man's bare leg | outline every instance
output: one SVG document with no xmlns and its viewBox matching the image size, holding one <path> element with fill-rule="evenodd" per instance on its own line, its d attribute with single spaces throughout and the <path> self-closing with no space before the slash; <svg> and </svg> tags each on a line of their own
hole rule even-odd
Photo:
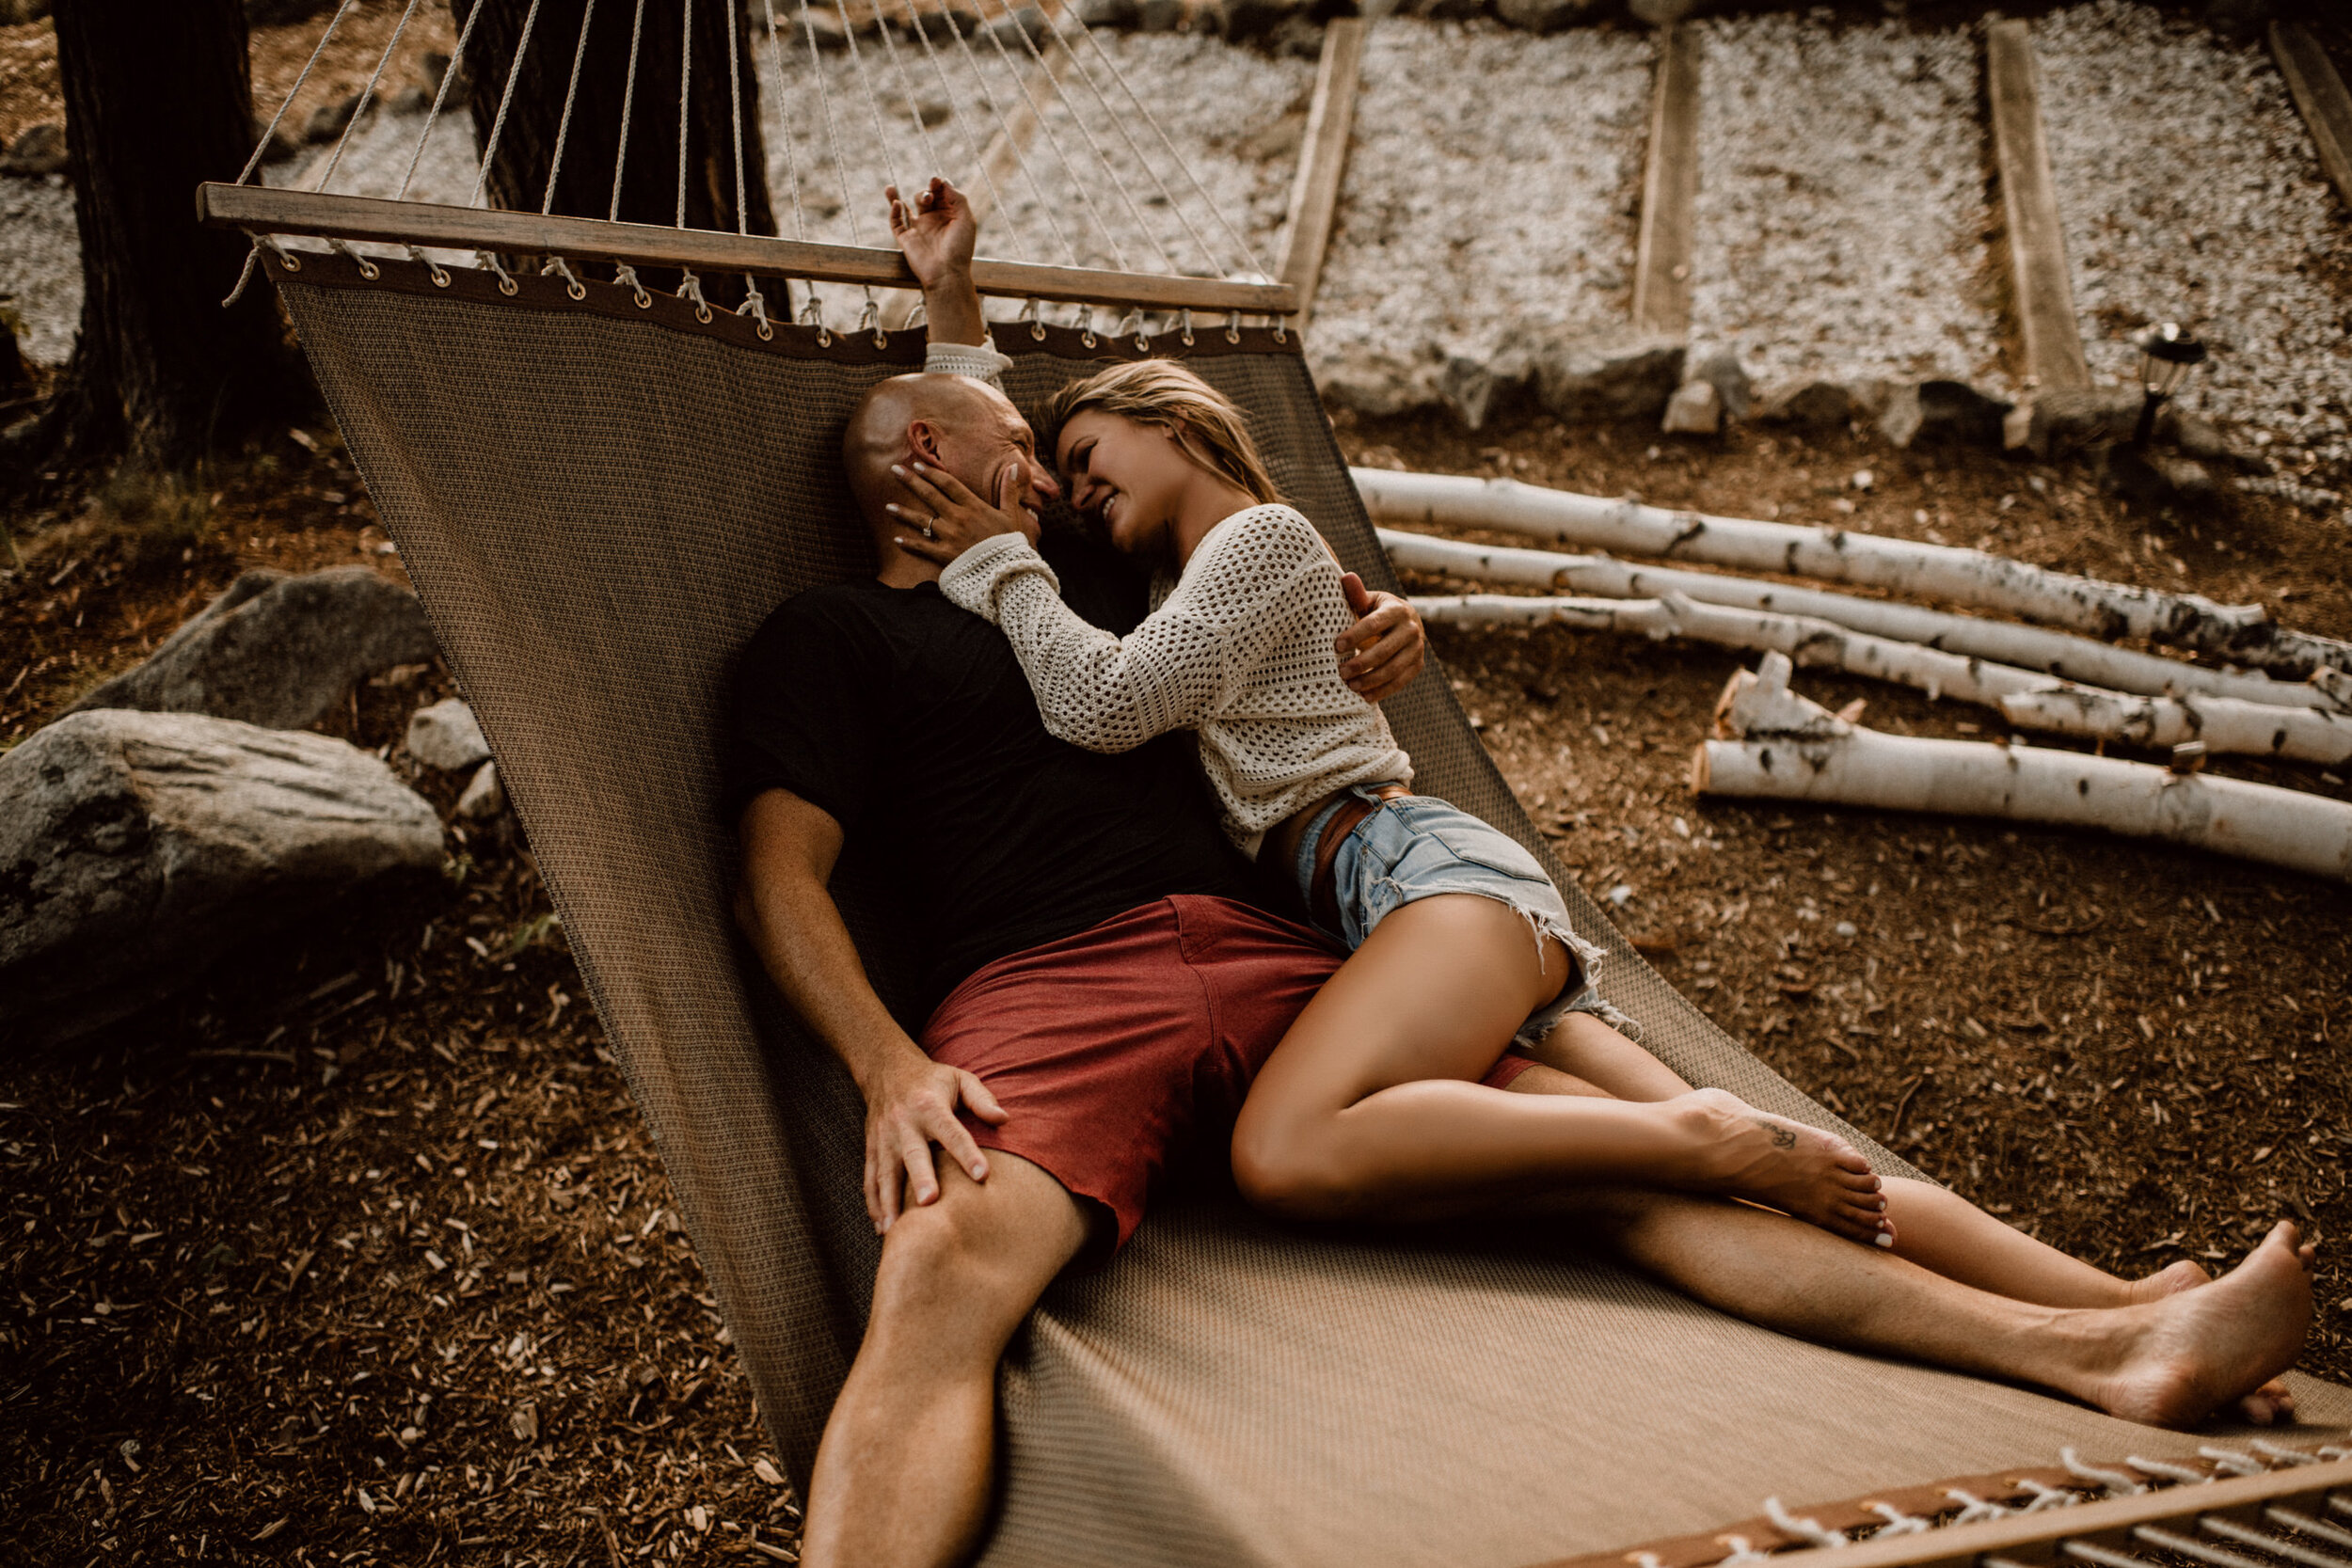
<svg viewBox="0 0 2352 1568">
<path fill-rule="evenodd" d="M 2286 1415 L 2293 1402 L 2272 1379 L 2292 1363 L 2309 1320 L 2311 1247 L 2283 1223 L 2240 1268 L 2212 1285 L 2168 1271 L 2152 1281 L 2124 1282 L 2026 1238 L 1943 1190 L 1906 1180 L 1901 1187 L 1945 1199 L 1968 1212 L 1957 1234 L 1990 1226 L 2106 1283 L 2096 1289 L 2036 1258 L 2010 1260 L 2021 1276 L 2090 1300 L 2047 1304 L 2011 1298 L 1893 1254 L 1841 1243 L 1826 1232 L 1752 1207 L 1661 1192 L 1615 1190 L 1563 1195 L 1559 1201 L 1615 1245 L 1629 1262 L 1727 1313 L 1814 1341 L 1909 1356 L 1961 1370 L 2042 1384 L 2131 1419 L 2187 1425 L 2233 1399 L 2256 1421 Z M 1528 1093 L 1598 1094 L 1600 1088 L 1541 1064 L 1523 1072 L 1512 1087 Z M 1981 1272 L 1965 1259 L 1955 1270 Z"/>
<path fill-rule="evenodd" d="M 1039 1297 L 1087 1239 L 1087 1219 L 1078 1202 L 1041 1167 L 993 1150 L 986 1183 L 974 1182 L 952 1162 L 940 1163 L 941 1193 L 935 1203 L 906 1209 L 885 1237 L 869 1326 L 819 1446 L 812 1483 L 801 1561 L 812 1568 L 939 1568 L 965 1560 L 977 1544 L 990 1503 L 996 1374 L 1003 1349 Z"/>
</svg>

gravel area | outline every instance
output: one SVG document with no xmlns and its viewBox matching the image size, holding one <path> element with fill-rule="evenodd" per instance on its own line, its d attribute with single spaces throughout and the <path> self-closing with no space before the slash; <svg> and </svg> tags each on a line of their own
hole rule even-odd
<svg viewBox="0 0 2352 1568">
<path fill-rule="evenodd" d="M 1783 14 L 1706 23 L 1699 144 L 1701 166 L 1695 214 L 1692 337 L 1694 354 L 1731 345 L 1759 382 L 1947 376 L 1998 386 L 1998 318 L 1988 286 L 1979 42 L 1972 30 L 1918 31 L 1898 23 L 1846 27 Z"/>
<path fill-rule="evenodd" d="M 459 205 L 470 203 L 480 166 L 469 115 L 463 105 L 444 107 L 420 154 L 418 146 L 428 114 L 372 110 L 354 131 L 326 187 L 337 194 L 392 199 L 406 180 L 408 199 Z M 262 182 L 275 187 L 311 190 L 332 157 L 334 143 L 306 149 L 295 157 L 262 170 Z M 351 247 L 358 253 L 405 258 L 405 246 L 356 241 Z M 445 263 L 473 264 L 473 252 L 428 246 L 424 253 Z M 282 241 L 290 248 L 325 250 L 326 242 L 291 236 Z"/>
<path fill-rule="evenodd" d="M 84 295 L 72 190 L 61 175 L 38 178 L 0 177 L 0 296 L 10 296 L 24 326 L 20 341 L 26 357 L 42 366 L 61 366 L 71 355 L 79 324 Z"/>
<path fill-rule="evenodd" d="M 1391 17 L 1373 31 L 1365 57 L 1355 142 L 1309 341 L 1316 372 L 1327 380 L 1347 364 L 1354 377 L 1376 369 L 1432 382 L 1444 353 L 1490 359 L 1505 340 L 1536 328 L 1622 332 L 1629 306 L 1654 50 L 1648 34 L 1581 29 L 1544 39 L 1482 23 L 1443 24 Z"/>
<path fill-rule="evenodd" d="M 1247 270 L 1272 270 L 1313 63 L 1271 59 L 1204 37 L 1104 32 L 1079 45 L 1020 167 L 996 192 L 1002 201 L 982 237 L 982 253 L 1103 267 L 1114 266 L 1214 274 Z M 791 191 L 797 168 L 806 237 L 838 243 L 886 244 L 880 191 L 895 176 L 911 184 L 936 169 L 977 192 L 978 161 L 1004 116 L 1023 107 L 1025 52 L 1011 44 L 1016 63 L 977 39 L 969 55 L 944 37 L 927 56 L 918 44 L 900 43 L 894 57 L 876 41 L 863 41 L 859 58 L 783 49 L 790 142 L 780 133 L 771 52 L 760 50 L 771 185 L 782 228 L 795 233 Z M 1122 91 L 1120 78 L 1133 85 L 1190 166 L 1189 181 Z M 918 133 L 914 110 L 932 122 Z"/>
<path fill-rule="evenodd" d="M 2043 113 L 2089 361 L 2100 379 L 2128 384 L 2137 372 L 2130 334 L 2150 321 L 2177 320 L 2200 332 L 2216 352 L 2190 383 L 2189 401 L 2297 467 L 2308 457 L 2338 472 L 2352 460 L 2352 226 L 2320 172 L 2311 140 L 2265 50 L 2224 46 L 2205 30 L 2167 18 L 2151 7 L 2100 0 L 2038 21 L 2034 42 L 2044 84 Z"/>
</svg>

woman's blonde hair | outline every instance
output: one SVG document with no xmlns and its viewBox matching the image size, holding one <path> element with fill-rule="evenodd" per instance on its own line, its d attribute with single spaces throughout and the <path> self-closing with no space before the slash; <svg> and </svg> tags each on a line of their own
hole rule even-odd
<svg viewBox="0 0 2352 1568">
<path fill-rule="evenodd" d="M 1149 359 L 1114 367 L 1063 388 L 1048 402 L 1045 421 L 1057 440 L 1066 421 L 1080 412 L 1096 409 L 1161 430 L 1196 463 L 1266 504 L 1281 499 L 1247 428 L 1246 418 L 1235 404 L 1180 363 L 1165 359 Z"/>
</svg>

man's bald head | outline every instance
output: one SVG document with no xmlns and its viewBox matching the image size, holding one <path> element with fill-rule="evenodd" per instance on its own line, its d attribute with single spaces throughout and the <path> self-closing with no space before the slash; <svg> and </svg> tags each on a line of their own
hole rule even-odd
<svg viewBox="0 0 2352 1568">
<path fill-rule="evenodd" d="M 881 528 L 889 522 L 881 506 L 899 493 L 889 469 L 914 456 L 956 473 L 955 452 L 970 437 L 1009 423 L 1025 426 L 1007 398 L 984 383 L 958 374 L 918 372 L 892 377 L 871 386 L 850 416 L 842 438 L 842 460 L 853 494 L 869 522 Z M 968 485 L 977 477 L 957 473 Z"/>
</svg>

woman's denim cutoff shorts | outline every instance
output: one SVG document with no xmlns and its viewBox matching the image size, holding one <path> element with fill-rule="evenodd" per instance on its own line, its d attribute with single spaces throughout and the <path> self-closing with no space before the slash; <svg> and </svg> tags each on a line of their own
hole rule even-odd
<svg viewBox="0 0 2352 1568">
<path fill-rule="evenodd" d="M 1311 915 L 1316 929 L 1352 954 L 1388 913 L 1414 900 L 1443 894 L 1473 894 L 1503 903 L 1524 917 L 1536 940 L 1557 938 L 1575 959 L 1579 970 L 1561 995 L 1532 1014 L 1514 1037 L 1514 1046 L 1530 1049 L 1567 1012 L 1587 1011 L 1629 1034 L 1638 1033 L 1631 1020 L 1603 999 L 1593 981 L 1603 950 L 1573 932 L 1561 894 L 1533 856 L 1508 835 L 1438 798 L 1418 795 L 1382 802 L 1370 783 L 1348 791 L 1376 806 L 1341 843 L 1332 861 L 1334 890 L 1341 929 L 1329 930 Z M 1311 886 L 1320 840 L 1341 800 L 1319 813 L 1301 836 L 1293 871 L 1303 900 L 1312 909 Z"/>
</svg>

